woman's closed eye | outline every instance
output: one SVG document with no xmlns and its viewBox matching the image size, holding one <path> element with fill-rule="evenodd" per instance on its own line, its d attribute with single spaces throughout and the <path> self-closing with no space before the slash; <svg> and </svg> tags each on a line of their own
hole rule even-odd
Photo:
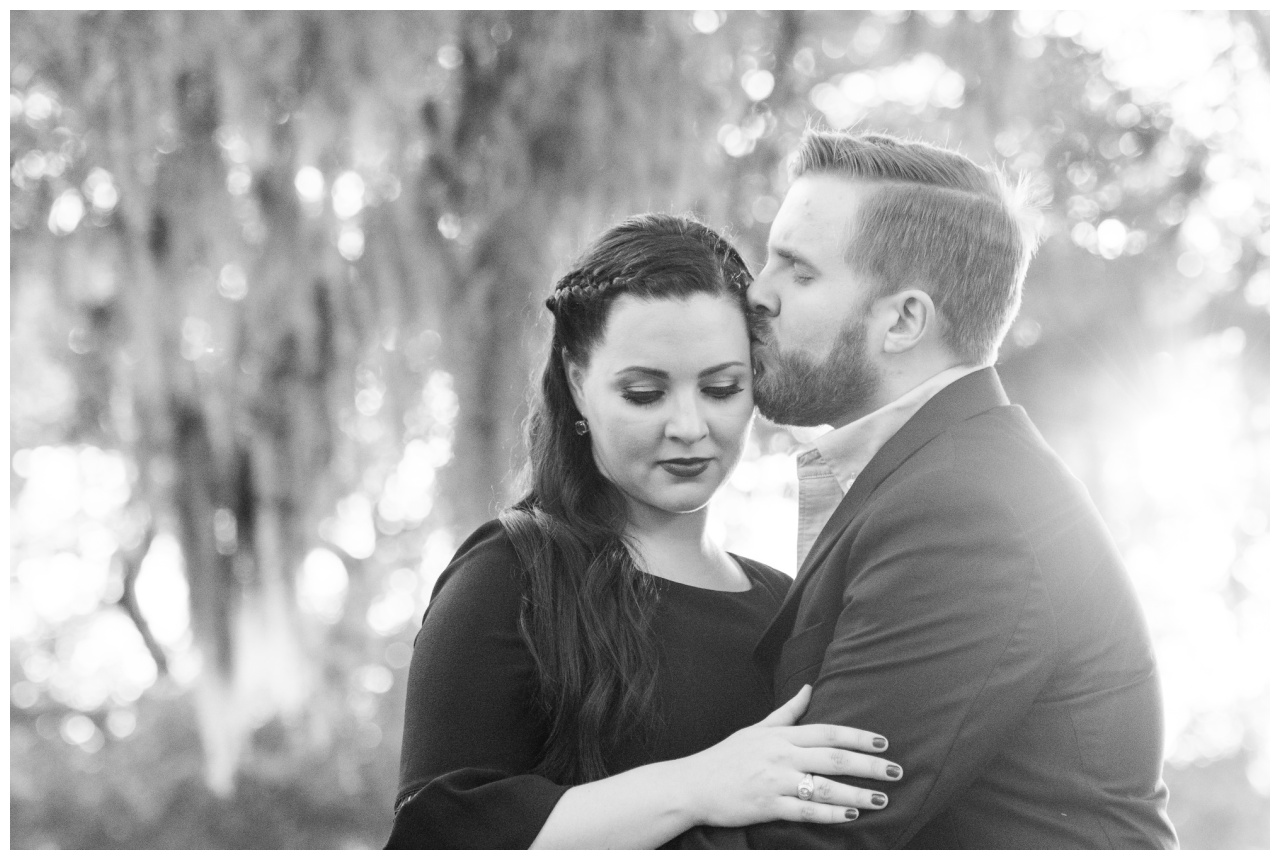
<svg viewBox="0 0 1280 860">
<path fill-rule="evenodd" d="M 727 399 L 739 393 L 743 392 L 744 388 L 737 384 L 727 384 L 723 385 L 711 386 L 703 388 L 703 392 L 709 396 L 718 399 Z"/>
<path fill-rule="evenodd" d="M 629 402 L 639 405 L 647 405 L 655 403 L 662 397 L 664 392 L 658 389 L 633 389 L 630 388 L 622 390 L 622 397 Z"/>
<path fill-rule="evenodd" d="M 661 389 L 642 389 L 628 388 L 621 391 L 621 396 L 628 402 L 641 406 L 655 404 L 667 393 Z M 745 390 L 743 386 L 737 383 L 728 383 L 719 385 L 705 386 L 701 389 L 705 395 L 718 400 L 726 400 L 739 394 Z"/>
</svg>

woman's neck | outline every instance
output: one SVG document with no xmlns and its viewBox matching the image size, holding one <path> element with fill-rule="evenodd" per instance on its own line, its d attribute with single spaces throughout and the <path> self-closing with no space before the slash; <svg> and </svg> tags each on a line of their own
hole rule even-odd
<svg viewBox="0 0 1280 860">
<path fill-rule="evenodd" d="M 641 568 L 652 575 L 700 588 L 723 591 L 742 591 L 750 589 L 750 582 L 742 570 L 723 549 L 707 535 L 707 509 L 688 513 L 674 514 L 649 510 L 631 511 L 626 535 Z"/>
</svg>

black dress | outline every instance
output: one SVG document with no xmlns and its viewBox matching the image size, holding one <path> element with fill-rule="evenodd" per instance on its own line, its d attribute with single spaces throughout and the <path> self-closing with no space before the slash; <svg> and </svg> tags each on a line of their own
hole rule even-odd
<svg viewBox="0 0 1280 860">
<path fill-rule="evenodd" d="M 517 625 L 521 596 L 521 575 L 515 550 L 500 524 L 491 520 L 468 538 L 441 576 L 417 638 L 409 676 L 397 811 L 387 848 L 528 848 L 568 786 L 532 774 L 547 733 L 533 706 L 536 675 L 532 657 L 520 637 Z M 607 759 L 612 773 L 701 751 L 773 710 L 771 674 L 752 660 L 753 648 L 784 598 L 791 579 L 768 566 L 734 556 L 753 584 L 746 592 L 711 591 L 664 580 L 654 624 L 660 646 L 658 699 L 663 728 L 655 746 L 616 749 Z"/>
</svg>

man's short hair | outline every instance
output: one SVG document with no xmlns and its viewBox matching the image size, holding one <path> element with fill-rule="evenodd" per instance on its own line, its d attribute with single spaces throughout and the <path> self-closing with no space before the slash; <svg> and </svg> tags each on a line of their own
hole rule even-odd
<svg viewBox="0 0 1280 860">
<path fill-rule="evenodd" d="M 1000 172 L 980 167 L 959 153 L 927 144 L 881 135 L 810 131 L 805 134 L 792 166 L 792 179 L 808 174 L 829 174 L 867 183 L 870 192 L 861 203 L 845 253 L 851 267 L 877 281 L 879 297 L 909 288 L 921 288 L 931 296 L 939 313 L 944 341 L 962 361 L 972 364 L 990 364 L 1019 308 L 1023 279 L 1034 248 L 1034 237 L 1018 217 L 1022 206 Z"/>
</svg>

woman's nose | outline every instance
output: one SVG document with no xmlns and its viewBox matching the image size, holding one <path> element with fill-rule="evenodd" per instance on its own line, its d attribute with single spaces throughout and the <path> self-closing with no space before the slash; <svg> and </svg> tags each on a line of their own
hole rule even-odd
<svg viewBox="0 0 1280 860">
<path fill-rule="evenodd" d="M 694 396 L 677 397 L 672 413 L 667 420 L 666 433 L 668 437 L 687 443 L 695 442 L 707 435 L 708 427 Z"/>
</svg>

